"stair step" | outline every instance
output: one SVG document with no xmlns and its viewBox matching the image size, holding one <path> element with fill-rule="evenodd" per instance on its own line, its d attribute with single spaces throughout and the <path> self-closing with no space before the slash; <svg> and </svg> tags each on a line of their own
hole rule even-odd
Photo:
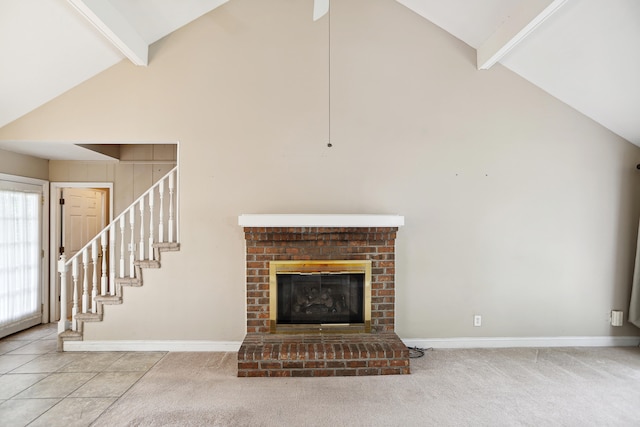
<svg viewBox="0 0 640 427">
<path fill-rule="evenodd" d="M 57 351 L 61 352 L 64 350 L 63 341 L 83 341 L 83 335 L 80 331 L 66 330 L 58 334 L 57 345 Z"/>
<path fill-rule="evenodd" d="M 152 246 L 158 249 L 161 251 L 179 251 L 180 249 L 180 244 L 176 242 L 162 242 L 158 243 L 154 243 Z"/>
<path fill-rule="evenodd" d="M 154 260 L 139 260 L 134 262 L 135 265 L 140 267 L 143 268 L 160 268 L 161 264 L 160 265 L 160 261 Z"/>
<path fill-rule="evenodd" d="M 101 313 L 80 313 L 75 316 L 77 320 L 80 320 L 86 322 L 95 322 L 102 321 L 102 317 L 103 317 Z"/>
<path fill-rule="evenodd" d="M 108 295 L 104 295 L 106 296 L 97 296 L 95 299 L 96 301 L 105 305 L 113 305 L 122 304 L 122 298 L 121 296 L 113 295 L 114 296 Z"/>
<path fill-rule="evenodd" d="M 63 340 L 72 341 L 78 341 L 82 340 L 82 335 L 80 332 L 71 330 L 65 330 L 65 331 L 59 334 L 58 333 L 58 338 Z"/>
<path fill-rule="evenodd" d="M 140 278 L 116 278 L 115 281 L 116 284 L 122 286 L 142 286 L 142 282 Z"/>
</svg>

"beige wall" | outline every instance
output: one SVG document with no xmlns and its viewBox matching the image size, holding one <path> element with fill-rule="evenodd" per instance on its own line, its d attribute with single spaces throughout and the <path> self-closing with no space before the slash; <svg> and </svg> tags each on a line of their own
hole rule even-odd
<svg viewBox="0 0 640 427">
<path fill-rule="evenodd" d="M 488 71 L 476 71 L 474 50 L 392 0 L 332 0 L 331 31 L 331 143 L 328 149 L 328 19 L 311 22 L 312 1 L 234 0 L 153 45 L 147 69 L 122 62 L 0 131 L 0 140 L 180 141 L 181 252 L 163 255 L 161 271 L 145 271 L 145 287 L 125 290 L 125 305 L 106 307 L 104 323 L 87 325 L 86 339 L 159 339 L 242 340 L 245 321 L 243 235 L 236 218 L 243 213 L 398 213 L 407 217 L 397 239 L 397 330 L 403 338 L 499 336 L 503 337 L 637 335 L 635 327 L 611 328 L 606 320 L 610 309 L 627 309 L 639 207 L 637 164 L 640 160 L 640 150 L 498 65 Z M 483 327 L 472 328 L 472 314 L 483 314 Z"/>
<path fill-rule="evenodd" d="M 0 149 L 0 173 L 39 179 L 48 180 L 49 168 L 49 162 L 48 160 L 12 152 Z"/>
</svg>

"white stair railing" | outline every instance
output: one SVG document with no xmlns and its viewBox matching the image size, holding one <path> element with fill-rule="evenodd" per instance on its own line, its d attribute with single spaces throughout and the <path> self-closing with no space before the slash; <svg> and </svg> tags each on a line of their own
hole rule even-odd
<svg viewBox="0 0 640 427">
<path fill-rule="evenodd" d="M 81 314 L 98 314 L 98 296 L 116 296 L 116 279 L 136 278 L 135 260 L 154 260 L 153 243 L 176 243 L 179 235 L 178 222 L 174 220 L 173 212 L 177 212 L 177 189 L 175 185 L 177 181 L 177 166 L 158 181 L 135 201 L 72 257 L 68 258 L 63 253 L 58 262 L 57 267 L 60 278 L 60 319 L 58 327 L 59 333 L 69 330 L 78 331 L 77 317 Z M 68 296 L 71 289 L 72 300 L 71 319 L 69 322 L 68 303 Z M 165 203 L 165 189 L 168 189 L 168 203 Z M 165 224 L 163 220 L 166 214 L 170 220 Z M 153 204 L 157 192 L 159 203 Z M 139 236 L 139 242 L 135 241 L 136 231 Z M 148 200 L 148 209 L 145 209 L 145 200 Z M 125 262 L 128 251 L 129 263 Z M 148 254 L 144 254 L 147 246 Z"/>
</svg>

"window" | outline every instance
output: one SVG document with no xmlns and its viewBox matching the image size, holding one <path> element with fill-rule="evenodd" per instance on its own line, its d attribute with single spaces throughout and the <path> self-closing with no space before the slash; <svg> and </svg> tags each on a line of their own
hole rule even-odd
<svg viewBox="0 0 640 427">
<path fill-rule="evenodd" d="M 41 323 L 41 280 L 42 276 L 41 233 L 41 213 L 42 187 L 38 185 L 25 184 L 6 181 L 0 181 L 0 337 L 9 334 L 26 327 Z"/>
</svg>

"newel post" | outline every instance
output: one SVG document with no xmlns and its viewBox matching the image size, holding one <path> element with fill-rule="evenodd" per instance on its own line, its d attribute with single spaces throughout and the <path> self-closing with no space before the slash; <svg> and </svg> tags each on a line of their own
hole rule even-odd
<svg viewBox="0 0 640 427">
<path fill-rule="evenodd" d="M 67 330 L 67 319 L 68 315 L 67 310 L 67 303 L 68 299 L 67 294 L 67 275 L 66 256 L 63 252 L 59 259 L 57 268 L 60 275 L 60 317 L 58 325 L 58 333 L 61 333 Z"/>
</svg>

